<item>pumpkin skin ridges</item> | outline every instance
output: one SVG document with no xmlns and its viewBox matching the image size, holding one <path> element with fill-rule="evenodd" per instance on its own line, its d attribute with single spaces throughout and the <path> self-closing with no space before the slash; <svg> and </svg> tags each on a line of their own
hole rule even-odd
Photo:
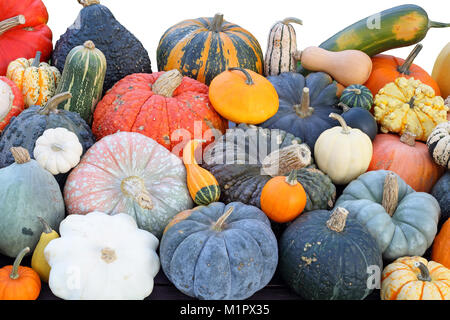
<svg viewBox="0 0 450 320">
<path fill-rule="evenodd" d="M 213 199 L 218 200 L 220 196 L 220 188 L 216 185 L 211 185 L 209 186 L 203 187 L 199 190 L 197 192 L 194 199 L 194 202 L 200 205 L 207 205 L 212 202 L 211 200 Z"/>
</svg>

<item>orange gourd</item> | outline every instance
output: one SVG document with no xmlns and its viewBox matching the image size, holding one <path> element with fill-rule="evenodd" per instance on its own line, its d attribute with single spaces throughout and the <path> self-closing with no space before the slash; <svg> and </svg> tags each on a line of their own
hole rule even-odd
<svg viewBox="0 0 450 320">
<path fill-rule="evenodd" d="M 195 152 L 197 149 L 201 152 L 202 148 L 197 148 L 202 141 L 197 139 L 195 139 L 188 142 L 183 149 L 183 162 L 186 168 L 188 189 L 192 198 L 197 205 L 207 205 L 218 200 L 220 196 L 220 187 L 215 177 L 207 170 L 199 166 L 195 158 Z"/>
<path fill-rule="evenodd" d="M 292 170 L 288 176 L 278 176 L 274 177 L 267 182 L 263 188 L 260 199 L 261 208 L 266 215 L 272 220 L 279 223 L 283 223 L 291 221 L 301 214 L 305 208 L 307 199 L 305 191 L 302 185 L 297 180 L 297 170 Z"/>
<path fill-rule="evenodd" d="M 435 238 L 432 250 L 432 260 L 433 260 L 443 265 L 447 268 L 450 268 L 450 219 L 448 219 L 443 225 L 439 233 Z"/>
<path fill-rule="evenodd" d="M 38 274 L 32 268 L 20 266 L 20 264 L 23 258 L 31 249 L 27 247 L 21 251 L 16 258 L 13 265 L 6 266 L 0 269 L 0 300 L 36 300 L 40 293 L 41 287 L 41 281 Z"/>
</svg>

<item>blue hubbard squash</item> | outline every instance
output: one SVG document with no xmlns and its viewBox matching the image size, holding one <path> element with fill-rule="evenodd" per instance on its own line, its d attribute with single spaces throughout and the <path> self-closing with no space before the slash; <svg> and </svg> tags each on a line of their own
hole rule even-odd
<svg viewBox="0 0 450 320">
<path fill-rule="evenodd" d="M 52 229 L 57 230 L 65 215 L 65 208 L 63 198 L 57 182 L 52 174 L 40 166 L 36 161 L 31 159 L 27 150 L 21 147 L 10 148 L 15 162 L 9 166 L 0 170 L 0 253 L 12 257 L 16 257 L 24 247 L 28 247 L 33 251 L 39 240 L 43 229 L 39 218 L 44 219 Z"/>
<path fill-rule="evenodd" d="M 163 235 L 160 246 L 160 256 L 162 269 L 168 278 L 180 291 L 189 296 L 204 300 L 235 300 L 246 299 L 267 285 L 274 273 L 278 262 L 278 255 L 277 242 L 274 234 L 271 229 L 269 220 L 265 214 L 258 208 L 238 202 L 233 202 L 226 205 L 218 201 L 207 206 L 201 206 L 189 211 L 185 211 L 174 217 L 167 227 Z"/>
</svg>

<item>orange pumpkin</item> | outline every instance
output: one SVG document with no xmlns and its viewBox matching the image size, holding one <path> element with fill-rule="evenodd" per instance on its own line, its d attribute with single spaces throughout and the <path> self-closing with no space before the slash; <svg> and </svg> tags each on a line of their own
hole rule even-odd
<svg viewBox="0 0 450 320">
<path fill-rule="evenodd" d="M 447 268 L 450 268 L 450 219 L 448 219 L 443 225 L 439 233 L 435 238 L 432 250 L 432 259 L 437 262 L 443 265 Z"/>
<path fill-rule="evenodd" d="M 291 221 L 302 213 L 306 205 L 306 194 L 304 188 L 297 180 L 297 170 L 292 170 L 288 176 L 278 176 L 274 177 L 267 182 L 263 188 L 260 199 L 261 208 L 266 215 L 272 220 L 279 223 L 283 223 Z"/>
<path fill-rule="evenodd" d="M 429 153 L 426 144 L 415 140 L 413 134 L 407 132 L 401 137 L 394 134 L 377 134 L 373 142 L 373 153 L 371 161 L 369 165 L 368 171 L 379 170 L 390 170 L 397 174 L 409 185 L 417 192 L 430 192 L 434 185 L 444 172 L 444 168 L 440 167 L 434 162 Z"/>
<path fill-rule="evenodd" d="M 20 264 L 24 256 L 31 250 L 27 247 L 21 251 L 16 258 L 13 265 L 6 266 L 0 269 L 0 300 L 36 300 L 40 294 L 41 286 L 41 281 L 38 274 L 32 268 L 20 266 Z"/>
<path fill-rule="evenodd" d="M 417 44 L 410 54 L 405 60 L 394 56 L 381 54 L 375 55 L 372 59 L 372 72 L 368 80 L 363 84 L 368 88 L 369 88 L 374 96 L 388 83 L 392 82 L 398 77 L 413 78 L 421 81 L 421 82 L 430 86 L 434 89 L 436 96 L 440 96 L 440 90 L 435 80 L 423 69 L 412 63 L 422 48 L 422 44 Z"/>
</svg>

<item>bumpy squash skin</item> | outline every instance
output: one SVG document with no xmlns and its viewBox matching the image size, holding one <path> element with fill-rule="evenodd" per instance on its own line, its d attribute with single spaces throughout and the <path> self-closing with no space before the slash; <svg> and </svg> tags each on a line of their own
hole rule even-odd
<svg viewBox="0 0 450 320">
<path fill-rule="evenodd" d="M 68 54 L 75 46 L 82 45 L 85 41 L 90 40 L 94 42 L 97 48 L 103 52 L 106 58 L 108 67 L 106 73 L 103 89 L 103 94 L 109 89 L 118 81 L 128 75 L 134 73 L 150 73 L 152 72 L 150 59 L 148 53 L 139 40 L 117 21 L 109 9 L 103 5 L 99 4 L 94 4 L 83 8 L 73 25 L 64 33 L 56 43 L 52 56 L 52 62 L 62 73 L 64 67 L 65 61 Z"/>
<path fill-rule="evenodd" d="M 439 222 L 438 229 L 440 229 L 445 222 L 450 218 L 450 171 L 447 171 L 437 182 L 432 189 L 431 194 L 435 197 L 438 202 L 441 209 L 441 216 Z"/>
</svg>

